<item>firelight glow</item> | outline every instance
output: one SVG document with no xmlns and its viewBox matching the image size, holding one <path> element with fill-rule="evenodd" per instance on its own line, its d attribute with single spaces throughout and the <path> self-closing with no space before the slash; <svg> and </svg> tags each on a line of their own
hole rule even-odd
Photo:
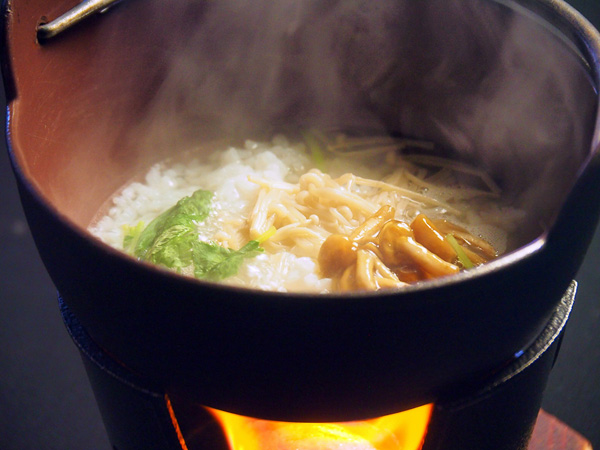
<svg viewBox="0 0 600 450">
<path fill-rule="evenodd" d="M 417 408 L 373 419 L 339 423 L 307 423 L 283 422 L 257 419 L 208 408 L 221 425 L 225 433 L 231 450 L 400 450 L 420 450 L 426 434 L 433 406 L 429 404 Z"/>
</svg>

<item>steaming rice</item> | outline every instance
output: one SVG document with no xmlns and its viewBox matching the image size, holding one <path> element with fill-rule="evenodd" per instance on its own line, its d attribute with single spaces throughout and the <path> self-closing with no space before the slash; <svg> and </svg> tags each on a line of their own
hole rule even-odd
<svg viewBox="0 0 600 450">
<path fill-rule="evenodd" d="M 321 161 L 322 155 L 310 156 L 304 143 L 291 143 L 279 135 L 266 144 L 247 140 L 243 148 L 230 148 L 213 154 L 207 159 L 183 163 L 164 162 L 153 166 L 142 181 L 129 184 L 113 198 L 108 213 L 91 225 L 90 231 L 106 243 L 118 249 L 124 250 L 124 236 L 141 223 L 147 224 L 185 197 L 201 189 L 214 194 L 207 218 L 197 225 L 198 240 L 238 251 L 251 240 L 259 239 L 265 251 L 244 259 L 236 273 L 221 281 L 228 284 L 275 291 L 332 292 L 340 282 L 328 271 L 319 266 L 319 251 L 330 236 L 350 236 L 387 208 L 387 219 L 409 223 L 424 213 L 429 220 L 447 219 L 469 231 L 475 240 L 483 236 L 499 254 L 506 250 L 508 234 L 518 221 L 519 212 L 500 205 L 499 190 L 485 174 L 462 165 L 426 156 L 407 156 L 398 151 L 398 144 L 388 138 L 348 141 L 341 137 L 329 147 L 335 154 L 337 149 L 351 149 L 350 144 L 370 144 L 371 152 L 360 151 L 351 158 L 338 154 Z M 383 279 L 389 275 L 366 248 L 356 263 L 366 265 L 374 275 L 376 287 L 401 286 L 402 282 L 390 284 Z M 192 266 L 177 269 L 183 274 L 194 275 Z M 379 232 L 371 230 L 371 245 Z"/>
</svg>

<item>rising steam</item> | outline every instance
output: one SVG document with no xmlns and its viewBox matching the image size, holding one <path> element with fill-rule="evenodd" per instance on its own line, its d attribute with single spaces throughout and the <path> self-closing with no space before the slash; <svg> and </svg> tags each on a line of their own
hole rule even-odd
<svg viewBox="0 0 600 450">
<path fill-rule="evenodd" d="M 325 128 L 366 129 L 428 139 L 486 167 L 513 196 L 513 200 L 539 220 L 550 222 L 589 152 L 593 112 L 596 105 L 587 76 L 572 50 L 553 33 L 536 22 L 495 1 L 433 0 L 426 1 L 316 0 L 239 0 L 195 1 L 175 0 L 167 2 L 144 2 L 161 23 L 157 28 L 164 36 L 165 64 L 135 136 L 142 144 L 177 150 L 219 137 L 253 137 L 289 129 L 313 126 Z"/>
</svg>

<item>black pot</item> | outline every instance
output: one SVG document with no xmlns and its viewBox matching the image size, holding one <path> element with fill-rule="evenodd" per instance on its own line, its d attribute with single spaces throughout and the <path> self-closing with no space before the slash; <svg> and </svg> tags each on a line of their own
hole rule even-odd
<svg viewBox="0 0 600 450">
<path fill-rule="evenodd" d="M 306 1 L 304 11 L 281 2 L 127 0 L 41 44 L 36 39 L 36 27 L 71 8 L 74 2 L 41 0 L 28 2 L 4 1 L 5 35 L 3 66 L 8 102 L 8 143 L 26 215 L 41 255 L 63 299 L 95 341 L 128 368 L 171 392 L 182 391 L 201 404 L 257 417 L 309 421 L 336 421 L 391 413 L 439 398 L 458 384 L 480 379 L 500 369 L 539 335 L 579 267 L 598 220 L 600 176 L 598 100 L 600 37 L 590 24 L 562 1 L 445 0 L 368 2 Z M 431 140 L 488 169 L 518 207 L 525 209 L 530 227 L 521 231 L 515 250 L 488 264 L 452 277 L 422 283 L 399 291 L 329 295 L 280 294 L 234 288 L 188 279 L 134 260 L 95 240 L 85 228 L 111 194 L 149 164 L 193 143 L 242 139 L 305 126 L 370 129 Z M 171 64 L 184 69 L 172 73 Z"/>
</svg>

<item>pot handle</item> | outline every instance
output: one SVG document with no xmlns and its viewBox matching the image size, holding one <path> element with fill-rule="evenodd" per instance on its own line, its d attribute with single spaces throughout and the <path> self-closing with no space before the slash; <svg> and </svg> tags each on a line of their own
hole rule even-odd
<svg viewBox="0 0 600 450">
<path fill-rule="evenodd" d="M 85 0 L 73 8 L 51 22 L 40 25 L 37 30 L 37 35 L 38 41 L 42 43 L 47 40 L 54 37 L 93 14 L 100 12 L 104 12 L 109 8 L 122 0 Z"/>
</svg>

